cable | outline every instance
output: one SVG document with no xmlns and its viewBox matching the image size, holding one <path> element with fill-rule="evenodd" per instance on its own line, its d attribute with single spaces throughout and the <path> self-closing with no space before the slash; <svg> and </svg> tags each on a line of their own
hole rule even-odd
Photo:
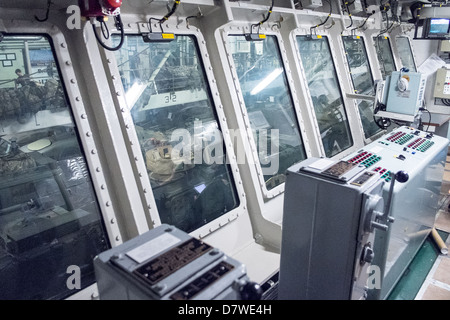
<svg viewBox="0 0 450 320">
<path fill-rule="evenodd" d="M 350 20 L 350 25 L 344 28 L 346 29 L 350 28 L 353 24 L 353 21 L 351 13 L 349 7 L 349 2 L 345 0 L 343 0 L 344 2 L 345 8 L 346 6 L 346 12 L 347 10 Z M 351 4 L 353 4 L 354 1 L 350 3 Z"/>
<path fill-rule="evenodd" d="M 310 29 L 310 35 L 312 35 L 312 29 L 314 29 L 325 24 L 328 20 L 330 17 L 332 13 L 332 2 L 331 4 L 330 0 L 326 0 L 330 7 L 330 9 L 329 13 L 326 19 L 321 23 L 315 26 L 312 26 Z"/>
<path fill-rule="evenodd" d="M 153 20 L 159 21 L 158 22 L 162 33 L 164 33 L 162 26 L 162 22 L 163 23 L 169 19 L 176 11 L 181 1 L 182 0 L 175 0 L 174 4 L 170 10 L 163 18 L 159 19 L 152 17 L 150 17 L 148 22 L 150 33 L 153 33 L 151 23 L 152 19 Z"/>
<path fill-rule="evenodd" d="M 45 18 L 41 19 L 36 16 L 36 15 L 34 16 L 36 20 L 40 22 L 44 22 L 48 20 L 49 16 L 50 7 L 52 3 L 51 0 L 48 0 L 47 2 L 47 6 Z"/>
<path fill-rule="evenodd" d="M 166 21 L 174 14 L 177 9 L 177 8 L 181 1 L 179 0 L 175 0 L 175 2 L 171 9 L 159 22 L 161 24 Z"/>
<path fill-rule="evenodd" d="M 373 119 L 377 126 L 382 129 L 385 130 L 391 125 L 391 120 L 388 118 L 380 117 L 379 116 L 377 120 L 375 115 L 379 112 L 377 111 L 384 111 L 386 110 L 386 106 L 384 104 L 380 103 L 378 103 L 374 110 L 373 114 Z"/>
<path fill-rule="evenodd" d="M 258 23 L 254 24 L 251 25 L 251 32 L 249 33 L 252 33 L 254 25 L 258 27 L 258 32 L 257 32 L 259 35 L 259 32 L 261 25 L 267 21 L 268 21 L 269 18 L 272 12 L 274 4 L 274 0 L 272 0 L 271 7 L 269 9 L 267 16 L 262 20 Z"/>
<path fill-rule="evenodd" d="M 114 16 L 115 21 L 115 25 L 118 30 L 120 30 L 121 38 L 119 44 L 115 47 L 110 47 L 104 43 L 103 42 L 97 32 L 97 30 L 95 24 L 92 24 L 93 30 L 95 37 L 100 45 L 107 50 L 111 51 L 115 51 L 119 50 L 122 46 L 124 42 L 125 35 L 124 34 L 124 29 L 120 14 L 116 16 Z M 100 22 L 103 35 L 105 36 L 105 30 L 102 28 L 106 28 L 106 37 L 104 38 L 108 39 L 109 37 L 109 31 L 103 17 L 100 17 L 96 19 Z"/>
<path fill-rule="evenodd" d="M 424 131 L 428 132 L 431 122 L 431 114 L 429 110 L 425 108 L 419 108 L 420 111 L 424 111 L 428 112 L 429 118 L 427 129 Z"/>
<path fill-rule="evenodd" d="M 367 22 L 370 17 L 374 14 L 375 14 L 375 10 L 374 10 L 369 14 L 368 15 L 361 25 L 352 29 L 351 30 L 352 33 L 354 30 L 362 28 Z"/>
</svg>

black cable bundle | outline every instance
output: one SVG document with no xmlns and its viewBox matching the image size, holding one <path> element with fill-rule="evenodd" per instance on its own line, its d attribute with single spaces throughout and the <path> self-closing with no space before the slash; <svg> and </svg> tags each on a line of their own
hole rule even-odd
<svg viewBox="0 0 450 320">
<path fill-rule="evenodd" d="M 116 47 L 110 47 L 104 43 L 103 43 L 98 34 L 96 28 L 95 24 L 92 24 L 94 34 L 97 40 L 102 47 L 110 51 L 115 51 L 119 50 L 122 46 L 124 42 L 125 35 L 124 34 L 124 29 L 120 14 L 116 16 L 114 16 L 116 29 L 120 31 L 121 35 L 121 39 L 119 43 Z M 100 22 L 100 23 L 103 36 L 107 39 L 109 38 L 109 31 L 105 22 L 105 17 L 100 17 L 96 19 Z"/>
<path fill-rule="evenodd" d="M 251 25 L 251 34 L 253 30 L 253 27 L 257 26 L 258 28 L 258 32 L 257 32 L 259 35 L 259 32 L 261 25 L 265 23 L 269 18 L 272 12 L 274 4 L 274 0 L 272 0 L 271 6 L 266 17 L 258 23 L 254 24 Z"/>
</svg>

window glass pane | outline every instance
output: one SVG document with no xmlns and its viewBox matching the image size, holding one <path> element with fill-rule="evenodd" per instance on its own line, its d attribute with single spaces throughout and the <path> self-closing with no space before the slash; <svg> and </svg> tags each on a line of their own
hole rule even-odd
<svg viewBox="0 0 450 320">
<path fill-rule="evenodd" d="M 331 157 L 352 146 L 353 142 L 343 101 L 327 37 L 323 37 L 319 39 L 312 39 L 307 36 L 297 36 L 297 40 L 302 62 L 314 107 L 326 156 Z"/>
<path fill-rule="evenodd" d="M 77 133 L 65 95 L 50 42 L 45 36 L 12 36 L 6 35 L 0 45 L 5 64 L 0 65 L 0 285 L 0 299 L 42 299 L 63 298 L 74 293 L 69 276 L 77 274 L 81 276 L 81 289 L 96 281 L 92 261 L 95 256 L 109 247 L 85 158 L 81 149 Z"/>
<path fill-rule="evenodd" d="M 230 166 L 227 162 L 224 146 L 211 95 L 197 45 L 195 37 L 177 35 L 173 41 L 144 43 L 142 36 L 128 35 L 122 48 L 116 52 L 119 70 L 126 93 L 126 99 L 133 119 L 160 216 L 162 222 L 174 225 L 188 233 L 234 209 L 239 205 Z"/>
<path fill-rule="evenodd" d="M 398 51 L 402 64 L 403 67 L 407 68 L 411 72 L 416 72 L 416 68 L 412 51 L 409 40 L 407 37 L 396 37 L 396 42 Z"/>
<path fill-rule="evenodd" d="M 387 37 L 378 36 L 373 38 L 377 54 L 378 60 L 380 64 L 381 71 L 383 79 L 385 80 L 387 75 L 388 77 L 392 72 L 396 70 L 394 59 L 391 48 L 389 40 Z"/>
<path fill-rule="evenodd" d="M 342 36 L 347 59 L 351 73 L 351 77 L 355 93 L 365 95 L 374 95 L 374 83 L 363 38 L 358 38 L 351 36 Z M 367 100 L 357 100 L 358 107 L 366 139 L 381 131 L 381 128 L 375 123 L 373 115 L 374 107 L 373 108 L 374 102 Z"/>
<path fill-rule="evenodd" d="M 276 36 L 267 36 L 264 41 L 247 41 L 243 35 L 231 35 L 228 40 L 230 45 L 245 104 L 253 133 L 253 137 L 258 151 L 259 159 L 268 191 L 285 181 L 285 172 L 291 165 L 306 158 L 303 143 L 301 138 L 292 100 L 278 46 Z"/>
</svg>

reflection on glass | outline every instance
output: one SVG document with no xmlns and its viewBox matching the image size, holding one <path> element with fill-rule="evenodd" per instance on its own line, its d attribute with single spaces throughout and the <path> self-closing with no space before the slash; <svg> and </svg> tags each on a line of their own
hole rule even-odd
<svg viewBox="0 0 450 320">
<path fill-rule="evenodd" d="M 239 204 L 229 164 L 227 164 L 223 141 L 216 118 L 213 102 L 194 36 L 176 36 L 174 41 L 145 43 L 140 35 L 128 35 L 122 48 L 116 54 L 119 70 L 126 93 L 126 99 L 133 119 L 160 216 L 162 222 L 174 225 L 188 233 L 236 208 Z"/>
<path fill-rule="evenodd" d="M 269 36 L 263 41 L 247 41 L 243 35 L 232 35 L 228 37 L 245 104 L 253 133 L 254 142 L 257 147 L 260 164 L 263 172 L 267 190 L 272 189 L 285 181 L 285 172 L 291 165 L 306 158 L 303 143 L 299 131 L 293 104 L 279 50 L 275 36 Z"/>
<path fill-rule="evenodd" d="M 342 36 L 347 59 L 351 73 L 351 77 L 355 93 L 365 95 L 374 95 L 374 83 L 363 38 L 351 36 Z M 373 115 L 374 108 L 373 107 L 374 102 L 367 100 L 358 100 L 358 108 L 366 139 L 381 131 L 381 128 L 375 123 Z"/>
<path fill-rule="evenodd" d="M 385 80 L 387 76 L 390 76 L 392 72 L 396 70 L 394 59 L 392 52 L 390 43 L 388 37 L 379 36 L 373 38 L 375 45 L 378 60 L 380 64 L 381 71 L 383 80 Z"/>
<path fill-rule="evenodd" d="M 0 51 L 6 53 L 7 67 L 0 66 L 0 299 L 57 299 L 66 297 L 74 292 L 67 270 L 78 270 L 82 289 L 96 281 L 92 261 L 96 255 L 109 247 L 89 173 L 66 99 L 50 43 L 46 37 L 6 35 L 0 45 Z"/>
<path fill-rule="evenodd" d="M 411 72 L 416 72 L 416 68 L 412 51 L 409 40 L 407 37 L 396 37 L 396 42 L 398 51 L 402 64 L 403 67 L 407 68 Z"/>
<path fill-rule="evenodd" d="M 325 152 L 327 157 L 331 157 L 352 146 L 353 142 L 344 105 L 327 37 L 322 36 L 320 39 L 312 39 L 307 36 L 297 36 L 297 41 L 300 53 L 302 64 L 304 68 L 316 115 Z"/>
</svg>

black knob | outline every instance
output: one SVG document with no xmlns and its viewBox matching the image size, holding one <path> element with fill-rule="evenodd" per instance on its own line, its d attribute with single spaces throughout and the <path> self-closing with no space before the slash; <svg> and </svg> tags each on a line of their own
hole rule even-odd
<svg viewBox="0 0 450 320">
<path fill-rule="evenodd" d="M 403 183 L 407 181 L 408 181 L 409 177 L 408 173 L 407 173 L 404 171 L 398 171 L 395 176 L 396 181 L 401 182 L 399 183 Z"/>
<path fill-rule="evenodd" d="M 261 287 L 258 283 L 252 282 L 247 282 L 241 289 L 241 296 L 242 300 L 261 300 L 262 295 L 263 291 Z"/>
</svg>

